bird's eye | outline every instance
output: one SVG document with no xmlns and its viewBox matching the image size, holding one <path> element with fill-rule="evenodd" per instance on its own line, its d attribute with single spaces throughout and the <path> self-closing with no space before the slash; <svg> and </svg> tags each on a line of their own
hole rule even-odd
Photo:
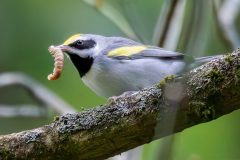
<svg viewBox="0 0 240 160">
<path fill-rule="evenodd" d="M 78 46 L 79 46 L 83 45 L 83 41 L 79 40 L 76 42 L 77 47 Z"/>
</svg>

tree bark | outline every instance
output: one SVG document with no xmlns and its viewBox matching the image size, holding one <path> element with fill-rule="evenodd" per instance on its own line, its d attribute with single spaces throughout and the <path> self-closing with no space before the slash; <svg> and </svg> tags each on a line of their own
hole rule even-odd
<svg viewBox="0 0 240 160">
<path fill-rule="evenodd" d="M 143 144 L 148 143 L 156 139 L 179 132 L 190 127 L 201 123 L 210 121 L 240 108 L 240 48 L 233 53 L 210 62 L 184 74 L 182 77 L 174 77 L 170 76 L 161 81 L 155 86 L 135 92 L 128 92 L 120 96 L 112 98 L 105 105 L 96 107 L 79 113 L 68 114 L 58 117 L 50 124 L 36 129 L 0 136 L 0 159 L 75 159 L 88 160 L 105 159 Z"/>
</svg>

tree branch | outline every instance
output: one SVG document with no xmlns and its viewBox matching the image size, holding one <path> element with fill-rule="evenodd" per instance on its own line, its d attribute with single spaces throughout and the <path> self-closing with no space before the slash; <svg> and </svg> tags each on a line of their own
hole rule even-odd
<svg viewBox="0 0 240 160">
<path fill-rule="evenodd" d="M 136 92 L 126 93 L 118 97 L 110 99 L 108 103 L 79 113 L 67 114 L 55 118 L 54 122 L 50 124 L 37 129 L 6 135 L 0 137 L 0 159 L 79 159 L 83 160 L 90 159 L 104 159 L 115 155 L 127 150 L 165 136 L 173 134 L 195 125 L 212 120 L 229 113 L 240 108 L 240 49 L 233 53 L 222 58 L 212 61 L 177 78 L 167 78 L 163 80 L 156 86 Z M 172 120 L 176 121 L 174 126 L 168 125 Z"/>
</svg>

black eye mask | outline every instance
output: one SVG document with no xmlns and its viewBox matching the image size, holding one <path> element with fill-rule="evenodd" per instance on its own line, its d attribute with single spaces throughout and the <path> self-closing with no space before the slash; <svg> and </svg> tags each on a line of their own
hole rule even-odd
<svg viewBox="0 0 240 160">
<path fill-rule="evenodd" d="M 95 48 L 93 47 L 97 44 L 96 43 L 94 40 L 90 39 L 91 40 L 78 40 L 69 45 L 71 47 L 75 47 L 73 48 L 80 49 L 81 50 Z"/>
</svg>

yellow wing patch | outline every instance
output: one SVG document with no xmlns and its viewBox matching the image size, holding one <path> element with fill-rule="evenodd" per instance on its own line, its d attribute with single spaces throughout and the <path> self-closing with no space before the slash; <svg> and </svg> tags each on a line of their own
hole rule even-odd
<svg viewBox="0 0 240 160">
<path fill-rule="evenodd" d="M 67 39 L 64 43 L 64 45 L 68 45 L 75 41 L 79 38 L 80 34 L 76 34 Z"/>
<path fill-rule="evenodd" d="M 108 56 L 131 56 L 140 52 L 148 48 L 147 47 L 147 46 L 140 45 L 138 46 L 131 46 L 121 47 L 113 50 L 108 53 Z"/>
</svg>

